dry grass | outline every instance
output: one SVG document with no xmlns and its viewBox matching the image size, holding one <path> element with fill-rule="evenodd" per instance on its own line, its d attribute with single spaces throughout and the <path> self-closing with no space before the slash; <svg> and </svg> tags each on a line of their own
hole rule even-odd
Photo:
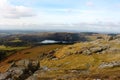
<svg viewBox="0 0 120 80">
<path fill-rule="evenodd" d="M 65 71 L 68 70 L 73 70 L 71 69 L 78 70 L 82 70 L 89 71 L 89 74 L 83 75 L 85 74 L 81 74 L 82 75 L 77 79 L 75 80 L 82 80 L 82 79 L 85 80 L 87 78 L 88 80 L 92 80 L 98 78 L 99 80 L 99 78 L 104 80 L 106 76 L 108 80 L 120 80 L 118 79 L 113 79 L 117 77 L 117 78 L 120 77 L 119 74 L 120 76 L 119 70 L 120 72 L 120 67 L 111 68 L 105 69 L 100 69 L 99 66 L 102 62 L 107 62 L 116 61 L 120 60 L 120 57 L 118 57 L 116 58 L 114 57 L 119 55 L 120 56 L 120 54 L 117 54 L 114 56 L 111 56 L 114 54 L 102 54 L 100 55 L 89 55 L 91 56 L 83 55 L 71 55 L 67 57 L 57 60 L 53 60 L 45 59 L 41 61 L 41 66 L 46 66 L 50 68 L 51 69 L 59 69 L 56 72 L 52 71 L 48 76 L 50 77 L 60 75 L 60 76 L 64 76 L 67 75 Z M 69 73 L 72 77 L 72 75 L 76 75 L 74 74 L 71 75 L 69 72 L 68 75 Z M 80 73 L 76 74 L 77 75 L 79 76 L 80 74 L 78 74 Z M 84 78 L 84 76 L 86 76 L 85 79 Z"/>
<path fill-rule="evenodd" d="M 109 69 L 99 69 L 99 65 L 103 62 L 119 61 L 120 59 L 120 54 L 119 52 L 117 53 L 112 52 L 114 53 L 95 54 L 89 55 L 78 54 L 74 54 L 76 50 L 77 51 L 79 50 L 83 47 L 87 47 L 86 46 L 88 47 L 94 44 L 88 43 L 75 43 L 77 44 L 67 46 L 62 48 L 55 53 L 55 55 L 58 59 L 59 60 L 55 60 L 45 59 L 41 61 L 41 65 L 44 66 L 48 66 L 50 68 L 57 68 L 64 71 L 65 70 L 77 69 L 84 70 L 88 70 L 90 71 L 90 75 L 88 76 L 95 77 L 97 75 L 101 76 L 102 77 L 106 77 L 103 75 L 110 76 L 114 76 L 115 74 L 119 75 L 118 71 L 120 71 L 120 67 L 113 68 Z M 99 43 L 102 45 L 103 45 L 107 44 L 111 46 L 112 47 L 120 49 L 120 46 L 114 42 L 110 41 L 112 42 L 103 41 Z M 67 53 L 71 53 L 71 55 L 67 55 Z M 64 72 L 63 74 L 65 74 Z M 115 46 L 112 46 L 113 45 Z"/>
<path fill-rule="evenodd" d="M 22 59 L 38 59 L 38 56 L 42 53 L 48 52 L 57 48 L 60 48 L 64 46 L 65 45 L 42 45 L 44 46 L 39 46 L 35 47 L 20 51 L 15 54 L 14 54 L 6 59 L 0 62 L 0 72 L 4 72 L 8 67 L 9 66 L 6 66 L 10 64 L 8 62 L 12 61 L 16 61 Z M 24 54 L 27 53 L 28 53 L 29 51 L 29 54 Z"/>
</svg>

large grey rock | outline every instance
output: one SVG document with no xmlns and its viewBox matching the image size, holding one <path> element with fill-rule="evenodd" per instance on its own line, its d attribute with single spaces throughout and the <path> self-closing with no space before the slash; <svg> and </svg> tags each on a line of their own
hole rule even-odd
<svg viewBox="0 0 120 80">
<path fill-rule="evenodd" d="M 25 69 L 26 71 L 25 67 L 13 67 L 11 68 L 7 71 L 11 73 L 11 78 L 13 79 L 17 79 L 23 77 L 25 73 Z"/>
<path fill-rule="evenodd" d="M 6 72 L 4 73 L 0 73 L 0 80 L 7 80 L 10 76 L 11 78 L 11 73 L 10 72 Z"/>
<path fill-rule="evenodd" d="M 40 64 L 38 60 L 34 60 L 24 59 L 25 60 L 21 60 L 15 63 L 16 66 L 21 66 L 26 68 L 27 69 L 32 71 L 33 72 L 37 70 L 38 68 L 39 70 Z"/>
<path fill-rule="evenodd" d="M 21 60 L 15 63 L 16 66 L 24 66 L 25 68 L 29 68 L 32 64 L 31 60 L 27 59 L 23 59 L 25 60 Z"/>
<path fill-rule="evenodd" d="M 26 60 L 21 60 L 13 64 L 7 71 L 8 72 L 2 73 L 0 75 L 0 80 L 24 80 L 31 75 L 37 70 L 38 70 L 40 66 L 39 61 L 35 60 L 31 60 L 25 59 Z M 32 78 L 34 77 L 30 78 L 30 80 L 38 80 L 34 78 L 34 79 Z"/>
</svg>

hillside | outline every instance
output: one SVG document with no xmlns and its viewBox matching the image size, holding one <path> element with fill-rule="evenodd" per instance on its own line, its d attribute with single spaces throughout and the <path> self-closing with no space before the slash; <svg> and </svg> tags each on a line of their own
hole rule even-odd
<svg viewBox="0 0 120 80">
<path fill-rule="evenodd" d="M 8 78 L 15 80 L 21 80 L 20 78 L 22 75 L 23 79 L 22 80 L 66 80 L 111 80 L 119 80 L 120 78 L 120 39 L 119 35 L 113 37 L 113 36 L 101 34 L 95 34 L 88 37 L 92 40 L 91 41 L 81 42 L 77 42 L 73 44 L 65 45 L 66 44 L 59 45 L 61 44 L 56 44 L 46 45 L 36 46 L 23 50 L 19 51 L 15 54 L 10 56 L 3 60 L 0 64 L 0 72 L 4 72 L 1 74 L 0 75 L 1 76 L 0 78 L 6 78 L 5 75 L 12 74 L 14 71 L 17 75 L 17 78 L 15 74 L 11 77 Z M 37 67 L 36 69 L 32 69 L 30 65 L 27 69 L 26 66 L 27 65 L 28 65 L 30 64 L 35 67 Z M 36 66 L 38 63 L 39 61 L 39 69 L 38 66 Z M 20 71 L 18 71 L 13 68 L 16 68 Z M 33 63 L 35 59 L 35 64 L 33 64 Z M 9 72 L 11 69 L 13 72 Z M 26 72 L 26 70 L 29 71 L 31 72 L 27 72 Z M 21 70 L 23 72 L 21 75 Z M 30 75 L 25 75 L 28 74 Z"/>
<path fill-rule="evenodd" d="M 54 53 L 55 58 L 54 58 L 51 60 L 47 59 L 43 59 L 41 62 L 42 67 L 43 66 L 46 66 L 51 69 L 58 69 L 57 72 L 59 73 L 59 72 L 65 76 L 65 78 L 61 76 L 60 78 L 63 78 L 65 80 L 68 78 L 68 79 L 72 80 L 71 78 L 79 80 L 81 79 L 83 80 L 88 79 L 86 80 L 99 79 L 117 80 L 119 80 L 120 74 L 119 75 L 120 67 L 120 53 L 119 55 L 120 49 L 120 41 L 116 39 L 116 40 L 107 41 L 105 40 L 98 40 L 90 42 L 79 43 L 73 44 L 75 45 L 70 45 L 66 47 L 64 47 L 60 49 Z M 59 75 L 59 74 L 56 74 L 56 76 Z M 68 74 L 70 75 L 67 75 Z M 49 75 L 48 76 L 49 78 Z"/>
</svg>

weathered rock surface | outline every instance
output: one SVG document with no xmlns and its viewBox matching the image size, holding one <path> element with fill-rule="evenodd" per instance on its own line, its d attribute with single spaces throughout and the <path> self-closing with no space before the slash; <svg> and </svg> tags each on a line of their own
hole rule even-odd
<svg viewBox="0 0 120 80">
<path fill-rule="evenodd" d="M 11 66 L 7 71 L 8 72 L 2 73 L 0 75 L 0 80 L 24 80 L 31 75 L 37 70 L 38 70 L 40 66 L 39 61 L 35 60 L 23 59 L 25 60 L 22 60 L 18 61 Z M 38 80 L 36 79 L 30 78 L 29 80 Z"/>
<path fill-rule="evenodd" d="M 38 78 L 41 73 L 43 73 L 43 71 L 42 70 L 38 70 L 36 71 L 30 76 L 25 80 L 40 80 Z M 45 75 L 44 73 L 43 75 Z"/>
<path fill-rule="evenodd" d="M 30 76 L 30 77 L 25 80 L 38 80 L 37 76 Z"/>
<path fill-rule="evenodd" d="M 11 78 L 15 80 L 18 78 L 23 78 L 25 75 L 26 72 L 25 69 L 26 71 L 25 67 L 13 67 L 8 70 L 8 71 L 11 75 L 10 79 Z"/>
<path fill-rule="evenodd" d="M 109 62 L 105 63 L 105 62 L 101 64 L 100 64 L 99 68 L 108 68 L 119 67 L 120 65 L 120 61 L 111 61 L 113 62 Z"/>
<path fill-rule="evenodd" d="M 30 60 L 26 59 L 22 60 L 21 60 L 15 63 L 15 66 L 24 66 L 26 69 L 30 68 L 31 64 L 32 66 L 32 62 Z"/>
<path fill-rule="evenodd" d="M 110 47 L 107 45 L 101 46 L 103 45 L 99 45 L 97 46 L 85 47 L 87 48 L 84 47 L 79 51 L 76 52 L 76 54 L 85 54 L 90 55 L 94 53 L 102 53 L 104 51 L 108 50 Z"/>
<path fill-rule="evenodd" d="M 10 72 L 4 72 L 6 73 L 1 74 L 3 73 L 0 73 L 0 80 L 8 80 L 10 78 L 8 77 L 12 77 L 11 76 Z"/>
</svg>

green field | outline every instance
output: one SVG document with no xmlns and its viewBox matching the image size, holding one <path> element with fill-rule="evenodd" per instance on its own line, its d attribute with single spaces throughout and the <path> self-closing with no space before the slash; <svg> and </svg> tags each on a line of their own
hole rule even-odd
<svg viewBox="0 0 120 80">
<path fill-rule="evenodd" d="M 0 48 L 0 50 L 12 50 L 10 51 L 15 50 L 20 50 L 28 48 L 29 47 L 14 47 L 1 45 Z"/>
</svg>

